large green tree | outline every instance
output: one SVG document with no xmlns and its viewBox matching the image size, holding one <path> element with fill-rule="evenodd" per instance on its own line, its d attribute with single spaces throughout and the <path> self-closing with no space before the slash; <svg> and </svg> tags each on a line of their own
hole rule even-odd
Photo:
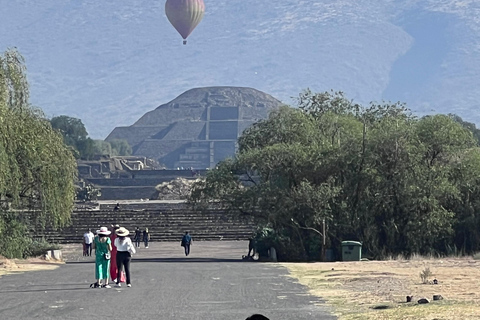
<svg viewBox="0 0 480 320">
<path fill-rule="evenodd" d="M 33 108 L 29 103 L 29 91 L 24 60 L 16 50 L 7 50 L 0 58 L 0 199 L 3 211 L 14 209 L 18 212 L 27 211 L 31 213 L 27 217 L 43 225 L 63 226 L 69 222 L 75 193 L 74 182 L 76 175 L 76 164 L 71 152 L 64 143 L 62 136 L 52 129 L 50 123 L 39 109 Z M 0 228 L 0 234 L 5 231 Z"/>
<path fill-rule="evenodd" d="M 208 174 L 205 180 L 195 185 L 190 200 L 197 207 L 211 206 L 213 201 L 226 209 L 256 218 L 260 225 L 270 228 L 276 237 L 281 258 L 293 260 L 318 257 L 322 222 L 326 220 L 328 245 L 339 248 L 341 240 L 360 240 L 368 256 L 381 257 L 398 254 L 431 253 L 444 254 L 456 249 L 471 253 L 479 248 L 480 233 L 474 230 L 479 224 L 476 182 L 480 180 L 480 172 L 475 165 L 478 160 L 478 149 L 471 130 L 451 116 L 437 115 L 416 119 L 403 104 L 374 104 L 364 107 L 346 99 L 341 92 L 313 93 L 307 90 L 300 95 L 298 108 L 283 107 L 271 113 L 268 119 L 257 123 L 245 131 L 239 141 L 239 151 L 235 158 L 222 163 Z M 465 228 L 472 221 L 476 225 Z"/>
<path fill-rule="evenodd" d="M 50 121 L 52 127 L 57 130 L 62 134 L 65 144 L 71 147 L 72 152 L 76 158 L 88 160 L 92 158 L 95 154 L 97 150 L 95 142 L 89 137 L 86 129 L 83 123 L 80 119 L 64 115 L 60 115 L 62 116 L 53 117 Z"/>
</svg>

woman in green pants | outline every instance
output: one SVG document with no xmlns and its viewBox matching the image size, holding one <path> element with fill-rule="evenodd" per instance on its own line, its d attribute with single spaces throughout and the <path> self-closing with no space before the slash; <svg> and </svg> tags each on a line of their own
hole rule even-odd
<svg viewBox="0 0 480 320">
<path fill-rule="evenodd" d="M 96 257 L 95 262 L 95 275 L 97 280 L 96 287 L 112 288 L 108 285 L 109 277 L 110 257 L 112 249 L 111 241 L 109 237 L 110 233 L 107 227 L 102 227 L 97 231 L 97 235 L 94 240 L 95 246 Z M 105 284 L 101 285 L 102 278 Z"/>
</svg>

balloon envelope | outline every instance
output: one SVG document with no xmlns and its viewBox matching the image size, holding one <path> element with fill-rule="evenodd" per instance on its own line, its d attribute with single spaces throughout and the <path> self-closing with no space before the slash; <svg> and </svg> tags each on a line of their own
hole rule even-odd
<svg viewBox="0 0 480 320">
<path fill-rule="evenodd" d="M 165 6 L 165 12 L 167 17 L 170 22 L 182 37 L 186 39 L 200 22 L 204 15 L 205 9 L 205 5 L 203 0 L 167 0 Z"/>
</svg>

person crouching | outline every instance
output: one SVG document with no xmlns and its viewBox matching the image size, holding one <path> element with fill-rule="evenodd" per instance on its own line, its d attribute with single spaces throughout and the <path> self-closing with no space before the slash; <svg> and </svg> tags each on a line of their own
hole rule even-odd
<svg viewBox="0 0 480 320">
<path fill-rule="evenodd" d="M 125 269 L 127 287 L 131 287 L 130 269 L 131 255 L 136 252 L 133 244 L 131 240 L 128 236 L 130 232 L 125 228 L 120 226 L 115 232 L 117 236 L 114 242 L 114 244 L 117 249 L 116 257 L 117 269 L 117 275 L 116 286 L 121 287 L 120 275 L 121 275 L 123 269 Z"/>
</svg>

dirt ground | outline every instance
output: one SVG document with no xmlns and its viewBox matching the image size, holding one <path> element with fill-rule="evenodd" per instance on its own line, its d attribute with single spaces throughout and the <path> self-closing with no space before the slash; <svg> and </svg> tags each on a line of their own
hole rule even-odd
<svg viewBox="0 0 480 320">
<path fill-rule="evenodd" d="M 291 275 L 299 280 L 299 282 L 309 287 L 311 293 L 325 299 L 333 308 L 339 319 L 480 319 L 480 262 L 469 258 L 450 258 L 448 259 L 427 259 L 376 261 L 342 262 L 326 263 L 294 263 L 284 264 L 290 271 Z M 428 279 L 428 283 L 424 284 L 420 275 L 428 268 L 432 274 Z M 431 303 L 418 305 L 417 301 L 422 298 L 427 298 Z M 433 301 L 433 295 L 441 295 L 443 300 Z M 406 296 L 413 296 L 412 302 L 406 303 Z M 435 278 L 439 284 L 434 284 Z"/>
<path fill-rule="evenodd" d="M 57 268 L 64 262 L 60 261 L 47 261 L 43 258 L 31 258 L 23 260 L 17 259 L 7 259 L 0 255 L 0 278 L 4 275 L 14 273 L 21 273 L 30 271 L 47 270 L 52 270 Z"/>
</svg>

